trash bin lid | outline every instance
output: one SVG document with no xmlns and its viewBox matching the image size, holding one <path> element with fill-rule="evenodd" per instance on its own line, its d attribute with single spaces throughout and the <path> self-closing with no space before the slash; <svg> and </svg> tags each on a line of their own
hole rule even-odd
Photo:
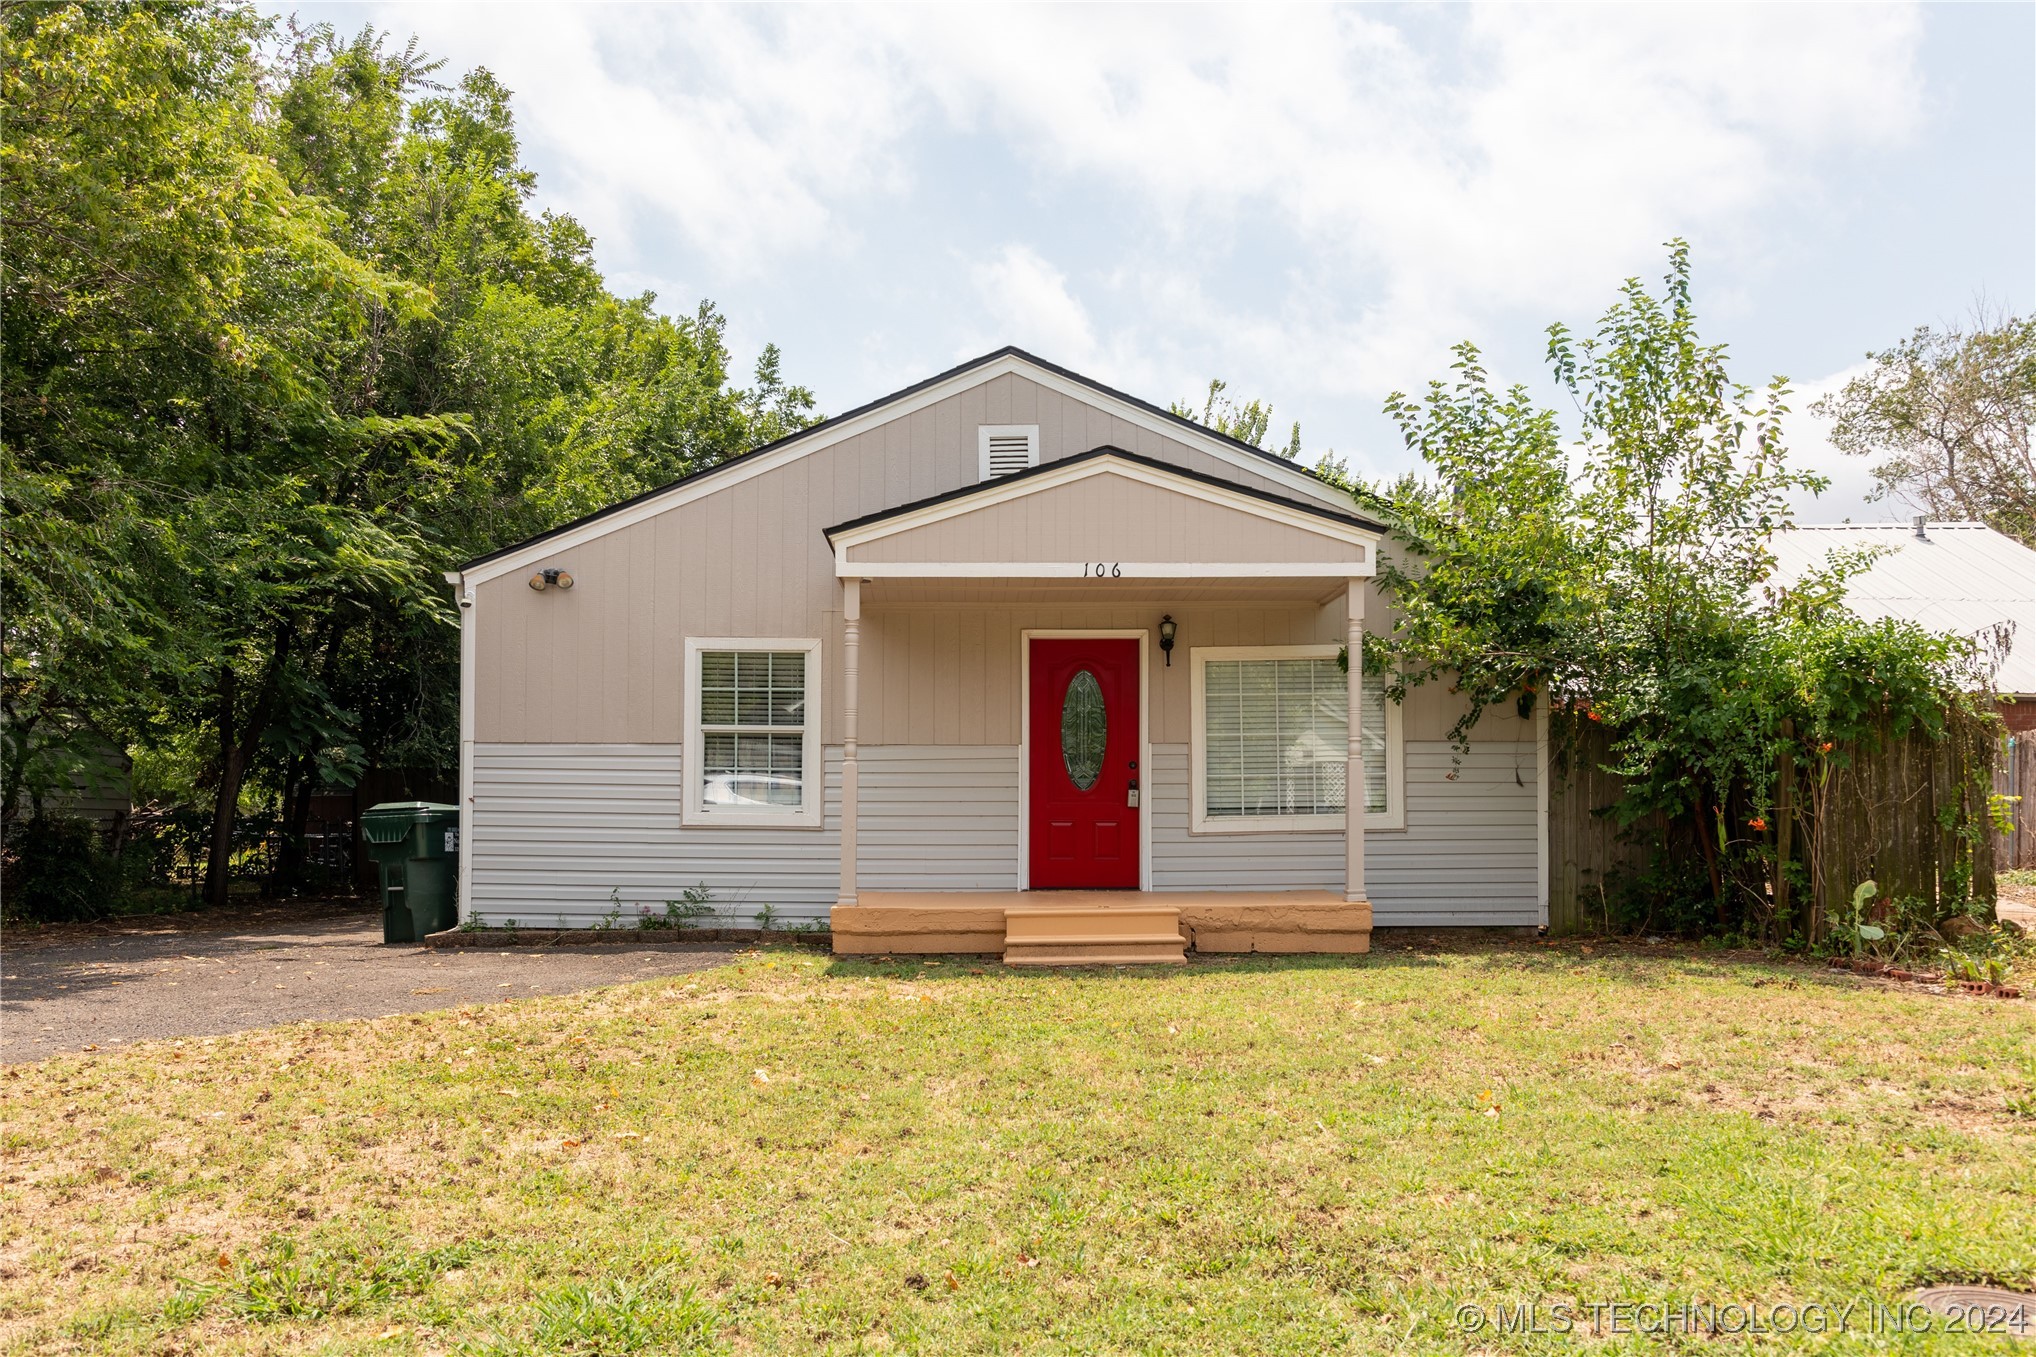
<svg viewBox="0 0 2036 1357">
<path fill-rule="evenodd" d="M 451 804 L 414 801 L 378 804 L 361 813 L 359 823 L 362 838 L 372 845 L 387 847 L 403 843 L 420 826 L 451 823 L 456 826 L 459 818 L 459 808 Z"/>
<path fill-rule="evenodd" d="M 378 816 L 412 818 L 435 812 L 458 812 L 458 807 L 454 804 L 419 801 L 380 803 L 362 812 L 363 817 Z"/>
</svg>

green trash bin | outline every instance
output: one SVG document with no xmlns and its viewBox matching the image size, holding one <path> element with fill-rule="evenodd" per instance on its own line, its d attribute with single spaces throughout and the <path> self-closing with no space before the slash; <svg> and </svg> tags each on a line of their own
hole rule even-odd
<svg viewBox="0 0 2036 1357">
<path fill-rule="evenodd" d="M 361 833 L 369 853 L 378 865 L 384 915 L 384 944 L 411 943 L 456 925 L 459 828 L 458 808 L 454 805 L 424 802 L 380 803 L 361 814 Z"/>
</svg>

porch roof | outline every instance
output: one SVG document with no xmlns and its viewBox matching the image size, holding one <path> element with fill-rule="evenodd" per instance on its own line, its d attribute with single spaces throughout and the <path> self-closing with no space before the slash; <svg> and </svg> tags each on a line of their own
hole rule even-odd
<svg viewBox="0 0 2036 1357">
<path fill-rule="evenodd" d="M 1373 575 L 1381 526 L 1357 515 L 1294 500 L 1106 446 L 1005 477 L 871 514 L 825 530 L 841 577 L 870 578 L 1080 579 L 1231 579 L 1342 578 Z"/>
</svg>

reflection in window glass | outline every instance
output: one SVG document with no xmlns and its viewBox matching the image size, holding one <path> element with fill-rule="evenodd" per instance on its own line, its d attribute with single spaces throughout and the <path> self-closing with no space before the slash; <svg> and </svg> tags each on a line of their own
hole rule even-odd
<svg viewBox="0 0 2036 1357">
<path fill-rule="evenodd" d="M 1334 658 L 1207 660 L 1204 674 L 1205 816 L 1240 818 L 1341 814 L 1346 806 L 1347 679 Z M 1384 697 L 1381 687 L 1369 683 L 1362 689 L 1360 742 L 1368 813 L 1386 812 Z"/>
<path fill-rule="evenodd" d="M 706 651 L 701 653 L 699 688 L 702 765 L 697 775 L 703 779 L 702 800 L 708 806 L 800 808 L 804 803 L 803 759 L 806 712 L 806 652 Z"/>
</svg>

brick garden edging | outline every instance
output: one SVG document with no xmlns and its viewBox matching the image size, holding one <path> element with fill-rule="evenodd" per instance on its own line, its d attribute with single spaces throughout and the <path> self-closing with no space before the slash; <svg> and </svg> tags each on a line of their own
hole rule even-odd
<svg viewBox="0 0 2036 1357">
<path fill-rule="evenodd" d="M 1908 983 L 1934 991 L 1941 989 L 1943 993 L 1965 993 L 2011 1000 L 2022 998 L 2021 987 L 1992 981 L 1956 979 L 1948 980 L 1942 972 L 1925 972 L 1890 966 L 1877 960 L 1832 956 L 1827 959 L 1829 968 L 1856 973 L 1864 977 L 1898 983 Z"/>
<path fill-rule="evenodd" d="M 636 928 L 590 929 L 519 928 L 456 929 L 429 934 L 420 945 L 430 948 L 499 948 L 515 946 L 624 946 L 706 944 L 792 944 L 831 948 L 831 932 L 721 928 L 651 929 Z"/>
</svg>

